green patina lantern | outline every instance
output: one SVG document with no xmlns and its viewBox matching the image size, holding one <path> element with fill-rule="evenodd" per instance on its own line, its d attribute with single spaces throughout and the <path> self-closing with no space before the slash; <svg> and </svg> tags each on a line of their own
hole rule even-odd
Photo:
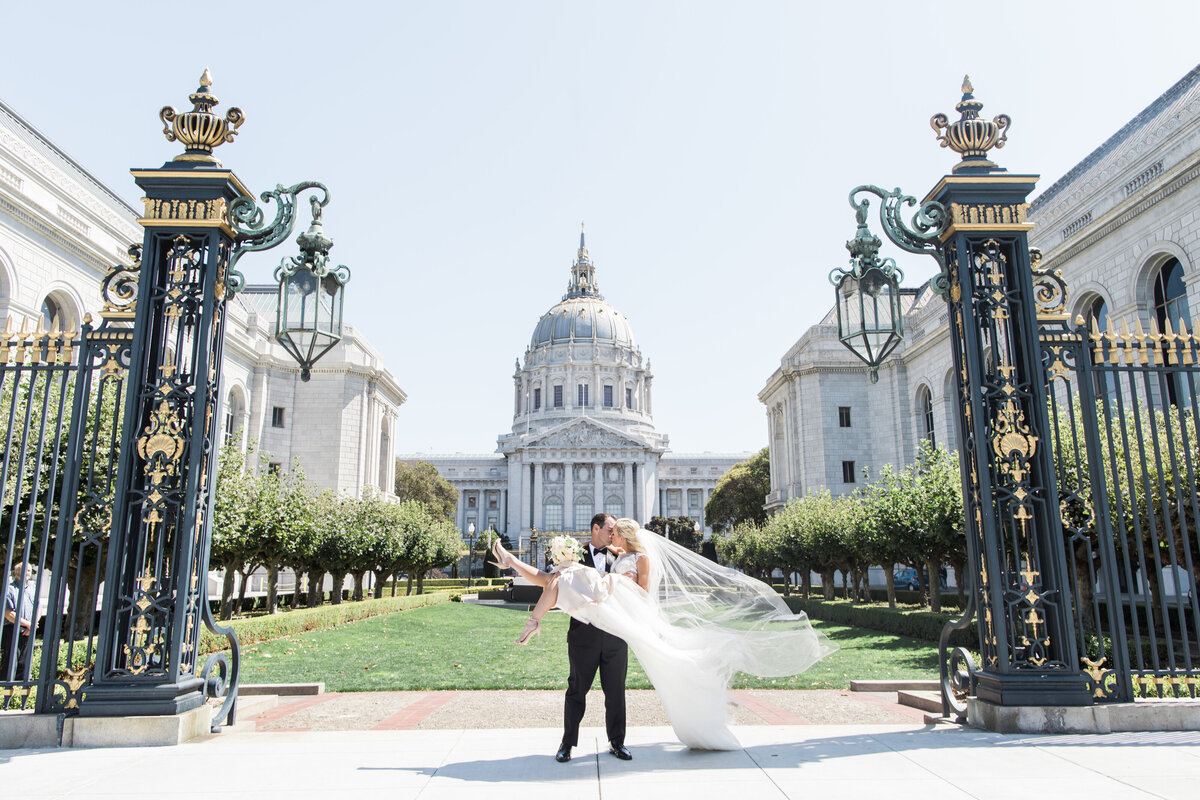
<svg viewBox="0 0 1200 800">
<path fill-rule="evenodd" d="M 866 201 L 855 205 L 858 226 L 856 236 L 845 244 L 851 255 L 849 269 L 833 269 L 829 278 L 835 289 L 839 341 L 869 366 L 872 384 L 878 381 L 878 367 L 903 339 L 903 319 L 899 283 L 904 277 L 892 258 L 880 258 L 877 253 L 882 241 L 870 232 L 866 224 L 867 206 Z"/>
<path fill-rule="evenodd" d="M 279 285 L 277 322 L 275 338 L 300 365 L 302 381 L 309 381 L 313 364 L 342 339 L 344 289 L 350 278 L 350 271 L 344 266 L 330 267 L 328 253 L 334 242 L 324 233 L 321 218 L 322 204 L 310 197 L 313 213 L 312 225 L 296 239 L 301 252 L 299 257 L 285 258 L 276 270 L 275 277 Z"/>
</svg>

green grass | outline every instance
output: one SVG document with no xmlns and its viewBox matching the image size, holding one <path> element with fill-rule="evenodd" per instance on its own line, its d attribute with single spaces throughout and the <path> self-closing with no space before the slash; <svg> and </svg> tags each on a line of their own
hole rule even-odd
<svg viewBox="0 0 1200 800">
<path fill-rule="evenodd" d="M 523 648 L 512 643 L 523 627 L 526 614 L 499 608 L 457 603 L 446 603 L 373 618 L 333 628 L 255 644 L 243 650 L 242 680 L 243 684 L 324 682 L 329 692 L 456 689 L 565 689 L 568 672 L 566 649 L 567 615 L 552 613 L 544 621 L 541 639 Z M 738 675 L 734 688 L 825 689 L 848 688 L 850 679 L 888 679 L 935 678 L 937 674 L 936 646 L 916 640 L 819 622 L 815 625 L 839 645 L 840 650 L 801 675 L 775 679 Z M 631 653 L 627 684 L 630 689 L 653 688 Z"/>
</svg>

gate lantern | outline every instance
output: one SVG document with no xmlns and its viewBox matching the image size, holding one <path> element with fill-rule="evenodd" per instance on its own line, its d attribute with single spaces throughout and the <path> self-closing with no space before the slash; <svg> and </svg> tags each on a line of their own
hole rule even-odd
<svg viewBox="0 0 1200 800">
<path fill-rule="evenodd" d="M 296 238 L 302 255 L 283 259 L 275 273 L 279 286 L 276 339 L 301 366 L 301 380 L 309 381 L 313 364 L 342 339 L 344 288 L 350 277 L 347 267 L 329 268 L 328 253 L 333 244 L 332 239 L 325 235 L 321 219 L 321 206 L 316 197 L 310 197 L 313 219 L 307 231 Z"/>
<path fill-rule="evenodd" d="M 881 259 L 877 252 L 882 241 L 870 232 L 866 223 L 868 200 L 855 204 L 852 194 L 850 203 L 855 207 L 858 226 L 856 236 L 845 244 L 851 255 L 849 270 L 834 269 L 829 278 L 835 289 L 839 341 L 868 365 L 871 382 L 878 382 L 878 367 L 903 339 L 903 315 L 900 303 L 899 281 L 904 277 L 892 258 Z"/>
</svg>

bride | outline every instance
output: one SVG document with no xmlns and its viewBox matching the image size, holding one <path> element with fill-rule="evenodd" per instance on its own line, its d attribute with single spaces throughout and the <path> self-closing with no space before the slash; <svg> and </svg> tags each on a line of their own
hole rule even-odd
<svg viewBox="0 0 1200 800">
<path fill-rule="evenodd" d="M 553 606 L 627 641 L 656 689 L 676 735 L 683 744 L 696 749 L 725 750 L 741 748 L 727 724 L 728 688 L 736 671 L 764 677 L 781 677 L 799 673 L 836 649 L 829 639 L 813 629 L 804 613 L 793 614 L 770 586 L 736 571 L 721 566 L 626 519 L 617 520 L 610 549 L 619 556 L 606 575 L 582 565 L 565 552 L 554 553 L 556 570 L 546 573 L 514 557 L 497 543 L 493 551 L 502 567 L 510 567 L 544 590 L 518 643 L 524 643 L 540 629 L 540 618 Z"/>
</svg>

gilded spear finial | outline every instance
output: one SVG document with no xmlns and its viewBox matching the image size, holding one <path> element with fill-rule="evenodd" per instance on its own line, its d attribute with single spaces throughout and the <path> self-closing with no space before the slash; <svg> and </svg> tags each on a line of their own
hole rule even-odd
<svg viewBox="0 0 1200 800">
<path fill-rule="evenodd" d="M 987 158 L 988 151 L 994 147 L 998 149 L 1003 147 L 1007 139 L 1007 131 L 1011 124 L 1010 118 L 1004 114 L 997 115 L 990 121 L 978 118 L 983 105 L 973 94 L 973 86 L 968 75 L 964 75 L 962 86 L 962 98 L 955 108 L 960 114 L 960 119 L 951 124 L 945 114 L 935 114 L 930 121 L 941 147 L 947 147 L 962 155 L 962 160 L 952 168 L 953 172 L 970 169 L 998 170 L 997 165 Z"/>
<path fill-rule="evenodd" d="M 183 162 L 195 162 L 222 166 L 213 155 L 213 149 L 226 142 L 232 142 L 245 118 L 240 108 L 230 108 L 223 119 L 211 111 L 220 102 L 211 92 L 212 78 L 209 68 L 205 68 L 196 91 L 188 96 L 194 107 L 191 112 L 177 113 L 172 106 L 162 107 L 160 117 L 164 124 L 163 132 L 168 141 L 179 141 L 185 145 L 185 152 L 175 157 L 172 161 Z"/>
</svg>

